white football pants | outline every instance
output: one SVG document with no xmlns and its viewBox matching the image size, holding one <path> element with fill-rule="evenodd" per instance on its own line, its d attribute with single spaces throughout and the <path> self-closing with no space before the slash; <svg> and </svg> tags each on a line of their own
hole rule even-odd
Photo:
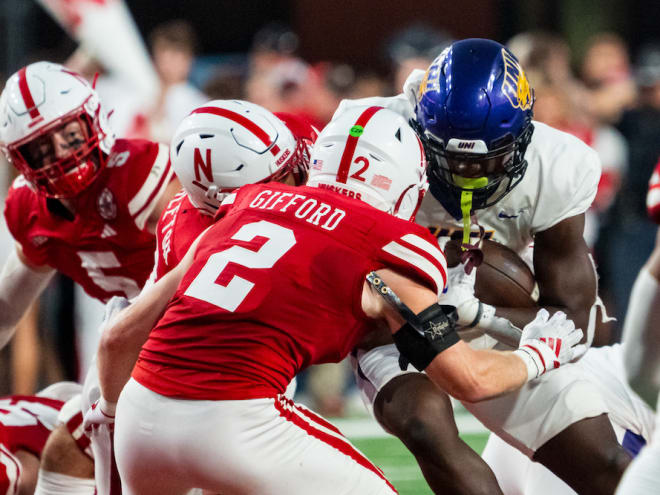
<svg viewBox="0 0 660 495">
<path fill-rule="evenodd" d="M 115 453 L 125 495 L 181 495 L 193 487 L 229 495 L 355 495 L 391 495 L 396 493 L 383 474 L 332 425 L 316 414 L 281 395 L 276 398 L 224 401 L 178 400 L 155 393 L 131 379 L 122 391 L 117 408 L 115 428 Z"/>
</svg>

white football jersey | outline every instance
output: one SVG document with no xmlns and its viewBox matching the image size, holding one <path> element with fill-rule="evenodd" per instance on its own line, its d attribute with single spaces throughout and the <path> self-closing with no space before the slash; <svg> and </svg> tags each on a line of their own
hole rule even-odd
<svg viewBox="0 0 660 495">
<path fill-rule="evenodd" d="M 475 211 L 477 222 L 486 230 L 486 237 L 498 241 L 524 256 L 535 234 L 548 229 L 565 219 L 585 212 L 591 204 L 596 194 L 601 172 L 601 163 L 595 151 L 576 137 L 534 120 L 534 133 L 525 154 L 528 165 L 523 179 L 502 200 L 487 208 Z M 425 71 L 412 71 L 404 86 L 404 92 L 397 96 L 388 98 L 380 97 L 341 101 L 334 117 L 354 105 L 378 105 L 394 110 L 409 119 L 414 118 L 415 98 Z M 430 228 L 434 235 L 439 237 L 462 231 L 462 218 L 453 218 L 429 191 L 425 197 L 416 218 L 417 222 Z M 471 225 L 475 237 L 479 230 L 478 225 Z"/>
</svg>

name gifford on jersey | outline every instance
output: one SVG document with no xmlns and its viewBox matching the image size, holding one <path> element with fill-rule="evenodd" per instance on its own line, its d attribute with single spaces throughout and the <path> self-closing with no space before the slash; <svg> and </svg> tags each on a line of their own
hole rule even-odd
<svg viewBox="0 0 660 495">
<path fill-rule="evenodd" d="M 303 219 L 312 224 L 320 227 L 326 230 L 334 230 L 346 215 L 345 211 L 313 198 L 309 198 L 305 195 L 266 189 L 262 191 L 250 202 L 249 207 L 264 210 L 274 210 L 278 207 L 276 211 L 293 213 L 296 218 Z"/>
</svg>

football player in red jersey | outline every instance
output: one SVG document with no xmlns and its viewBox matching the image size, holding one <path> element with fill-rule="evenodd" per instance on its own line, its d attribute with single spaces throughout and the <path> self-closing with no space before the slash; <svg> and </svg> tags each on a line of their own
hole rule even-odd
<svg viewBox="0 0 660 495">
<path fill-rule="evenodd" d="M 281 113 L 274 114 L 259 106 L 245 101 L 229 100 L 215 100 L 196 109 L 179 124 L 172 141 L 171 152 L 171 164 L 183 187 L 164 210 L 156 228 L 157 242 L 156 264 L 151 277 L 158 280 L 178 263 L 201 232 L 211 225 L 221 201 L 230 192 L 245 184 L 278 181 L 293 185 L 300 185 L 306 180 L 309 164 L 310 146 L 316 138 L 316 130 L 310 125 L 293 115 Z M 114 379 L 128 381 L 140 349 L 148 337 L 148 330 L 142 334 L 103 335 L 101 345 L 104 350 L 115 354 L 123 365 L 112 370 Z M 93 440 L 99 438 L 99 446 L 104 444 L 99 426 L 113 423 L 114 411 L 101 401 L 85 414 L 85 427 Z M 105 487 L 111 485 L 112 466 L 110 451 L 95 450 L 95 474 L 97 486 L 101 493 L 108 493 Z M 296 385 L 293 380 L 288 393 L 291 397 Z"/>
<path fill-rule="evenodd" d="M 0 398 L 0 495 L 33 495 L 38 475 L 39 459 L 48 436 L 57 423 L 58 414 L 68 400 L 81 393 L 81 385 L 71 382 L 58 382 L 32 396 L 22 396 L 18 395 Z"/>
<path fill-rule="evenodd" d="M 513 390 L 543 373 L 579 356 L 585 348 L 577 344 L 583 334 L 561 312 L 549 320 L 545 310 L 524 330 L 520 348 L 513 352 L 475 351 L 457 338 L 450 308 L 438 306 L 437 299 L 446 282 L 446 263 L 431 233 L 408 220 L 414 217 L 426 189 L 425 160 L 421 144 L 405 119 L 382 107 L 355 108 L 329 124 L 319 137 L 312 154 L 309 187 L 294 188 L 274 183 L 247 186 L 226 197 L 218 213 L 222 217 L 194 242 L 181 263 L 141 295 L 134 304 L 111 322 L 110 333 L 128 331 L 134 328 L 153 328 L 117 406 L 116 437 L 117 461 L 126 494 L 180 494 L 194 487 L 221 493 L 275 493 L 380 494 L 396 493 L 384 476 L 327 421 L 282 396 L 286 386 L 297 372 L 312 364 L 339 361 L 380 322 L 391 330 L 401 352 L 440 386 L 458 397 L 479 400 Z M 100 349 L 99 360 L 103 396 L 110 405 L 116 399 L 124 383 L 113 383 L 114 361 Z"/>
<path fill-rule="evenodd" d="M 154 228 L 162 210 L 179 187 L 171 169 L 167 146 L 148 141 L 116 139 L 109 127 L 106 114 L 94 89 L 79 75 L 53 63 L 37 62 L 23 68 L 9 78 L 0 98 L 0 144 L 9 161 L 21 172 L 9 191 L 5 204 L 5 216 L 9 230 L 16 241 L 16 247 L 0 272 L 0 347 L 8 342 L 18 321 L 29 305 L 41 292 L 54 273 L 58 271 L 72 278 L 92 297 L 106 302 L 113 296 L 135 297 L 146 281 L 152 268 L 155 245 Z M 91 481 L 92 463 L 82 452 L 75 450 L 72 435 L 63 426 L 56 429 L 47 445 L 42 459 L 47 473 L 70 474 L 72 482 L 92 494 L 94 487 Z M 59 493 L 73 493 L 71 486 Z M 72 472 L 67 471 L 70 465 L 78 465 Z M 42 491 L 36 493 L 58 493 L 52 490 Z"/>
</svg>

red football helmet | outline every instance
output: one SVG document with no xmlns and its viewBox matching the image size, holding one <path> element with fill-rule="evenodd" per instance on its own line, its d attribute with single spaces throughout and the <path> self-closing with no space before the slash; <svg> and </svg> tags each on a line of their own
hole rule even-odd
<svg viewBox="0 0 660 495">
<path fill-rule="evenodd" d="M 55 198 L 64 198 L 76 196 L 92 183 L 104 167 L 114 139 L 96 92 L 81 76 L 57 64 L 46 62 L 38 62 L 26 66 L 10 77 L 0 98 L 0 144 L 9 161 L 22 173 L 29 184 L 41 194 Z"/>
</svg>

